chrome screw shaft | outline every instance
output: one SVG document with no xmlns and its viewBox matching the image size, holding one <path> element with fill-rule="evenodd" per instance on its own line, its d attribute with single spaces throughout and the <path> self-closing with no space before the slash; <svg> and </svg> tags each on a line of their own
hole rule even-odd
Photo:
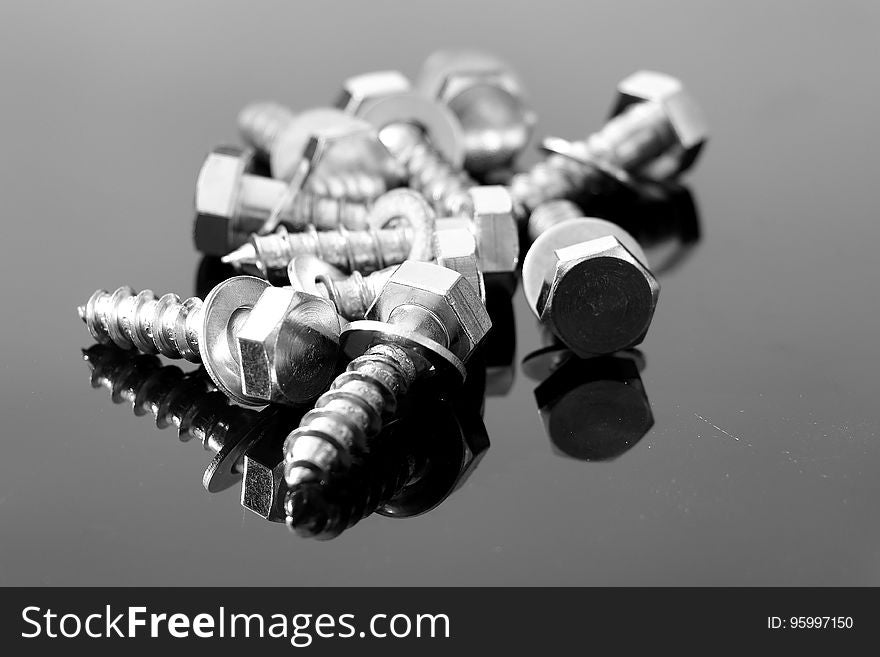
<svg viewBox="0 0 880 657">
<path fill-rule="evenodd" d="M 284 269 L 295 256 L 313 255 L 336 267 L 349 271 L 371 272 L 404 261 L 410 253 L 413 232 L 408 228 L 350 231 L 319 231 L 309 226 L 304 232 L 290 233 L 282 226 L 273 233 L 266 235 L 253 235 L 248 243 L 222 258 L 223 262 L 236 266 L 253 265 L 265 273 L 271 270 Z"/>
</svg>

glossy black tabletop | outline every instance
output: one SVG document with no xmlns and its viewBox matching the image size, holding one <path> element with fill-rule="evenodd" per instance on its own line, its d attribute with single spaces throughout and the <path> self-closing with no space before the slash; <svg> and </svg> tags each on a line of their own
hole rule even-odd
<svg viewBox="0 0 880 657">
<path fill-rule="evenodd" d="M 532 585 L 743 584 L 880 584 L 880 454 L 876 340 L 880 318 L 877 265 L 880 224 L 877 215 L 878 94 L 876 45 L 880 16 L 876 3 L 630 3 L 589 1 L 567 3 L 151 3 L 135 7 L 104 3 L 2 3 L 0 33 L 3 232 L 0 491 L 0 584 Z M 655 322 L 639 353 L 593 364 L 532 354 L 545 345 L 519 289 L 513 298 L 516 337 L 515 378 L 495 367 L 483 415 L 491 446 L 463 485 L 432 511 L 410 519 L 371 515 L 330 542 L 303 538 L 240 507 L 237 486 L 209 495 L 201 482 L 212 455 L 114 401 L 106 390 L 93 388 L 82 351 L 93 343 L 75 311 L 96 288 L 134 287 L 192 295 L 200 259 L 191 242 L 193 182 L 204 154 L 218 143 L 236 143 L 235 116 L 245 102 L 273 98 L 299 108 L 333 101 L 344 77 L 368 70 L 394 67 L 414 76 L 425 54 L 449 45 L 472 45 L 502 54 L 522 73 L 540 118 L 536 135 L 580 136 L 602 124 L 619 78 L 643 67 L 679 75 L 706 110 L 712 138 L 687 182 L 699 223 L 665 215 L 642 229 L 662 286 Z"/>
</svg>

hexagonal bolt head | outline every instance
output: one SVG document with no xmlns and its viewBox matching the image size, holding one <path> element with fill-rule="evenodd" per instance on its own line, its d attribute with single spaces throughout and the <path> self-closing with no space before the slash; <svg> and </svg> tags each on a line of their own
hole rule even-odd
<svg viewBox="0 0 880 657">
<path fill-rule="evenodd" d="M 514 216 L 513 200 L 508 189 L 502 186 L 478 186 L 468 190 L 473 206 L 473 222 L 480 268 L 484 274 L 501 273 L 508 274 L 516 271 L 519 258 L 519 242 L 518 231 Z"/>
<path fill-rule="evenodd" d="M 545 326 L 576 354 L 581 357 L 610 353 L 636 345 L 643 340 L 651 321 L 659 293 L 659 284 L 645 265 L 644 253 L 634 239 L 622 229 L 607 221 L 591 218 L 568 219 L 547 230 L 535 240 L 523 263 L 523 291 L 532 310 Z"/>
<path fill-rule="evenodd" d="M 403 262 L 390 278 L 366 313 L 365 319 L 396 324 L 414 322 L 413 330 L 419 330 L 419 320 L 423 317 L 438 323 L 445 335 L 436 339 L 463 363 L 486 336 L 491 327 L 491 321 L 485 306 L 472 286 L 458 273 L 436 264 L 414 261 Z M 428 329 L 427 337 L 434 338 L 435 334 Z"/>
<path fill-rule="evenodd" d="M 521 80 L 507 63 L 491 54 L 472 50 L 439 50 L 427 58 L 418 76 L 416 88 L 427 96 L 445 104 L 459 120 L 463 129 L 466 155 L 465 166 L 469 171 L 479 174 L 508 167 L 529 142 L 536 119 L 534 111 L 529 107 Z"/>
<path fill-rule="evenodd" d="M 234 242 L 234 234 L 238 231 L 237 220 L 240 185 L 242 176 L 251 171 L 253 164 L 253 151 L 224 146 L 214 149 L 206 158 L 199 172 L 196 184 L 195 203 L 196 213 L 194 235 L 195 246 L 198 251 L 208 255 L 222 256 L 229 252 Z"/>
<path fill-rule="evenodd" d="M 313 399 L 326 390 L 330 383 L 338 354 L 340 322 L 334 307 L 329 301 L 288 287 L 284 288 L 268 287 L 261 295 L 236 335 L 243 389 L 247 395 L 269 402 L 300 404 Z"/>
<path fill-rule="evenodd" d="M 661 73 L 649 71 L 640 71 L 627 77 L 619 83 L 617 97 L 611 112 L 611 118 L 620 115 L 631 105 L 644 102 L 652 102 L 661 106 L 665 117 L 676 139 L 676 145 L 638 172 L 641 177 L 656 181 L 663 181 L 676 176 L 688 169 L 694 164 L 708 136 L 708 128 L 702 111 L 677 78 Z"/>
<path fill-rule="evenodd" d="M 401 73 L 397 71 L 376 71 L 370 73 L 354 76 L 345 80 L 341 94 L 335 105 L 338 109 L 353 115 L 358 115 L 364 105 L 371 101 L 390 95 L 411 91 L 411 86 L 407 78 Z"/>
<path fill-rule="evenodd" d="M 476 241 L 472 232 L 472 223 L 466 218 L 445 218 L 436 220 L 433 241 L 434 252 L 437 264 L 457 272 L 467 280 L 478 294 L 481 300 L 485 303 L 485 289 L 483 277 L 479 266 Z"/>
<path fill-rule="evenodd" d="M 614 236 L 607 236 L 556 250 L 557 261 L 552 277 L 542 290 L 538 306 L 541 310 L 539 319 L 579 356 L 610 353 L 637 345 L 643 341 L 651 322 L 659 293 L 659 285 L 651 273 Z"/>
</svg>

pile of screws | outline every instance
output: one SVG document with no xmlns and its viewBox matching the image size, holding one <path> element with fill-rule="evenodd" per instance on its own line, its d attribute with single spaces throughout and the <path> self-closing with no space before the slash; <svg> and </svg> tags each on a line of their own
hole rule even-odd
<svg viewBox="0 0 880 657">
<path fill-rule="evenodd" d="M 345 80 L 337 105 L 295 112 L 273 102 L 246 106 L 237 120 L 247 148 L 218 147 L 205 158 L 196 183 L 195 246 L 200 252 L 235 268 L 239 273 L 219 281 L 203 299 L 122 288 L 95 292 L 78 312 L 101 349 L 118 349 L 202 363 L 206 375 L 197 382 L 177 368 L 162 370 L 155 359 L 141 366 L 201 397 L 224 393 L 223 413 L 246 427 L 270 417 L 249 409 L 266 406 L 296 426 L 277 447 L 277 464 L 267 466 L 270 491 L 255 505 L 295 527 L 314 488 L 364 469 L 368 454 L 381 453 L 394 418 L 417 406 L 419 393 L 446 400 L 466 380 L 473 355 L 485 350 L 493 323 L 486 301 L 489 286 L 514 290 L 519 272 L 529 308 L 555 340 L 580 359 L 628 350 L 644 340 L 657 304 L 659 286 L 636 239 L 618 223 L 584 215 L 619 196 L 654 197 L 693 165 L 707 136 L 701 113 L 677 79 L 660 73 L 638 72 L 621 81 L 609 121 L 585 140 L 544 139 L 544 158 L 529 169 L 517 168 L 517 159 L 530 142 L 536 120 L 520 80 L 507 64 L 490 54 L 452 49 L 431 54 L 413 84 L 399 72 L 368 73 Z M 254 441 L 219 442 L 216 449 L 223 465 L 211 471 L 224 483 L 239 476 Z M 85 351 L 97 385 L 118 386 L 106 372 L 134 367 L 110 353 Z M 194 413 L 149 404 L 159 422 L 178 424 L 182 436 L 192 432 Z M 392 475 L 398 490 L 415 476 L 412 453 L 399 458 L 410 470 Z M 141 393 L 133 391 L 132 404 L 143 404 Z M 363 504 L 352 518 L 369 512 Z M 372 493 L 374 511 L 381 500 Z"/>
</svg>

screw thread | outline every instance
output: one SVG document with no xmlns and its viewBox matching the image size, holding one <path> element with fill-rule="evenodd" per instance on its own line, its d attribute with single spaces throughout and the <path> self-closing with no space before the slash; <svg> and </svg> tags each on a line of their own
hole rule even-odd
<svg viewBox="0 0 880 657">
<path fill-rule="evenodd" d="M 409 454 L 405 459 L 397 455 L 390 455 L 385 458 L 371 458 L 368 463 L 361 462 L 346 475 L 340 486 L 327 486 L 323 482 L 309 481 L 297 485 L 287 492 L 285 507 L 288 526 L 301 536 L 328 539 L 334 538 L 374 512 L 381 506 L 396 497 L 419 471 L 424 462 L 415 455 Z"/>
<path fill-rule="evenodd" d="M 657 158 L 675 142 L 674 132 L 666 117 L 664 108 L 660 103 L 640 102 L 629 106 L 626 110 L 608 120 L 599 131 L 589 136 L 586 140 L 573 143 L 577 148 L 581 148 L 591 160 L 604 163 L 630 174 L 634 173 L 642 166 Z"/>
<path fill-rule="evenodd" d="M 534 209 L 529 218 L 528 229 L 530 239 L 534 240 L 545 231 L 558 224 L 568 220 L 583 217 L 583 212 L 571 201 L 560 199 L 543 203 Z"/>
<path fill-rule="evenodd" d="M 424 136 L 421 131 L 412 126 L 396 126 L 395 138 L 383 141 L 404 168 L 409 180 L 409 186 L 423 195 L 429 201 L 440 216 L 471 216 L 473 212 L 472 202 L 467 190 L 477 184 L 467 174 L 450 164 L 445 158 Z"/>
<path fill-rule="evenodd" d="M 310 225 L 305 232 L 290 233 L 282 225 L 277 231 L 268 235 L 253 235 L 252 240 L 256 253 L 257 265 L 265 271 L 286 268 L 292 258 L 304 255 L 311 255 L 319 258 L 329 264 L 347 271 L 370 272 L 403 262 L 409 255 L 413 232 L 408 228 L 398 228 L 375 230 L 347 231 L 343 229 L 336 231 L 319 231 Z"/>
<path fill-rule="evenodd" d="M 78 311 L 93 338 L 101 344 L 114 344 L 123 349 L 134 349 L 146 354 L 160 353 L 169 358 L 181 358 L 194 362 L 200 362 L 199 341 L 202 301 L 194 296 L 183 301 L 175 294 L 166 294 L 159 298 L 150 290 L 144 290 L 139 293 L 124 285 L 111 294 L 104 290 L 98 290 L 91 296 L 85 306 L 79 306 Z"/>
<path fill-rule="evenodd" d="M 350 230 L 364 230 L 368 229 L 367 218 L 370 206 L 367 202 L 351 200 L 343 198 L 334 198 L 312 190 L 285 196 L 278 210 L 280 223 L 294 230 L 303 230 L 313 225 L 319 232 L 344 228 Z"/>
<path fill-rule="evenodd" d="M 514 201 L 515 211 L 519 219 L 525 219 L 541 204 L 552 200 L 574 198 L 589 189 L 605 183 L 604 174 L 596 168 L 590 165 L 559 154 L 551 154 L 528 170 L 514 175 L 509 182 L 509 188 Z"/>
<path fill-rule="evenodd" d="M 335 306 L 338 314 L 350 321 L 364 318 L 367 310 L 397 267 L 389 267 L 364 276 L 356 271 L 344 278 L 335 280 L 329 277 L 321 276 L 316 282 L 317 293 L 332 302 Z"/>
<path fill-rule="evenodd" d="M 373 201 L 387 190 L 387 183 L 383 176 L 367 172 L 352 171 L 354 172 L 342 172 L 324 175 L 318 173 L 308 178 L 307 185 L 308 189 L 317 196 L 365 203 Z"/>
<path fill-rule="evenodd" d="M 132 356 L 109 345 L 98 344 L 83 350 L 83 357 L 91 370 L 91 383 L 94 388 L 104 388 L 110 392 L 112 401 L 117 404 L 129 402 L 135 416 L 152 415 L 158 428 L 176 427 L 181 440 L 197 439 L 207 449 L 215 452 L 221 449 L 230 429 L 229 412 L 248 412 L 231 406 L 227 397 L 217 389 L 201 369 L 186 374 L 177 366 L 163 366 L 158 358 L 152 355 Z"/>
<path fill-rule="evenodd" d="M 246 143 L 264 153 L 270 153 L 273 147 L 281 133 L 294 118 L 293 112 L 288 108 L 280 104 L 272 102 L 261 102 L 248 105 L 241 111 L 238 117 L 239 130 Z"/>
<path fill-rule="evenodd" d="M 349 468 L 353 457 L 368 452 L 372 440 L 396 411 L 399 398 L 404 395 L 417 376 L 417 366 L 406 350 L 392 344 L 379 344 L 371 347 L 361 356 L 351 361 L 346 370 L 335 379 L 329 390 L 318 399 L 313 409 L 304 415 L 299 427 L 288 436 L 285 442 L 285 477 L 289 485 L 293 486 L 302 481 L 318 479 L 340 467 Z"/>
</svg>

